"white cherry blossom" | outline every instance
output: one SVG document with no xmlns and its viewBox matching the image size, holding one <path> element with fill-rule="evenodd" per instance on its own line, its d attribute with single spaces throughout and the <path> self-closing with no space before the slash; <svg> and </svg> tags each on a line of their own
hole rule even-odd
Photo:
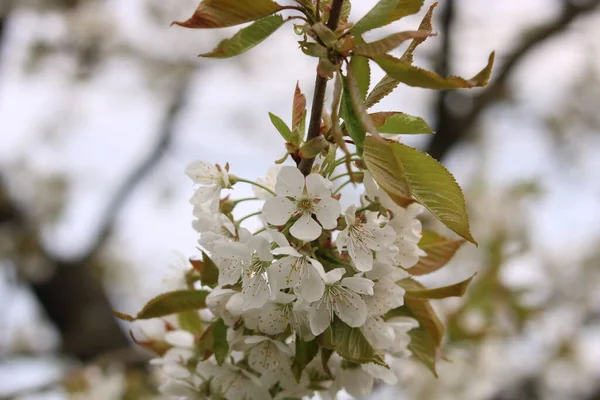
<svg viewBox="0 0 600 400">
<path fill-rule="evenodd" d="M 287 245 L 274 250 L 273 254 L 285 256 L 275 261 L 270 269 L 270 275 L 275 283 L 277 290 L 289 288 L 294 288 L 295 293 L 299 295 L 305 300 L 312 302 L 318 300 L 322 297 L 325 285 L 322 277 L 325 273 L 322 264 L 317 260 L 299 252 L 293 247 L 288 244 L 286 239 Z"/>
<path fill-rule="evenodd" d="M 265 187 L 275 192 L 275 185 L 277 176 L 283 166 L 276 165 L 272 165 L 269 169 L 265 178 L 257 178 L 256 182 Z M 274 197 L 272 193 L 258 186 L 253 185 L 252 189 L 256 197 L 262 200 L 267 200 Z"/>
<path fill-rule="evenodd" d="M 347 226 L 337 237 L 336 242 L 339 250 L 343 249 L 347 250 L 356 268 L 360 271 L 368 271 L 372 269 L 373 261 L 373 251 L 385 250 L 394 240 L 396 235 L 393 229 L 387 225 L 380 227 L 373 221 L 367 221 L 366 218 L 360 218 L 356 216 L 356 205 L 350 205 L 345 212 L 345 219 Z"/>
<path fill-rule="evenodd" d="M 298 334 L 302 339 L 307 340 L 312 339 L 312 334 L 310 330 L 306 311 L 297 309 L 294 302 L 297 296 L 279 291 L 274 300 L 267 302 L 264 306 L 258 309 L 248 311 L 256 316 L 256 323 L 258 330 L 268 335 L 276 335 L 284 332 L 289 325 L 293 335 Z"/>
<path fill-rule="evenodd" d="M 248 363 L 252 369 L 262 374 L 272 373 L 279 369 L 284 369 L 289 370 L 291 367 L 291 359 L 292 353 L 290 348 L 280 341 L 274 340 L 264 336 L 251 336 L 246 338 L 245 342 L 252 346 L 248 352 Z"/>
<path fill-rule="evenodd" d="M 233 284 L 237 283 L 240 277 L 242 278 L 242 294 L 244 302 L 244 309 L 248 309 L 262 307 L 268 300 L 271 296 L 271 290 L 269 286 L 268 268 L 271 264 L 273 257 L 270 251 L 270 244 L 265 238 L 258 236 L 251 236 L 246 239 L 240 235 L 240 242 L 235 242 L 216 245 L 215 252 L 221 256 L 217 258 L 217 265 L 220 269 L 219 278 L 219 285 Z M 241 232 L 246 230 L 240 229 Z"/>
<path fill-rule="evenodd" d="M 390 221 L 389 225 L 397 234 L 392 246 L 391 263 L 402 266 L 404 268 L 409 268 L 415 265 L 418 261 L 420 257 L 428 255 L 417 245 L 421 238 L 422 223 L 416 217 L 423 212 L 424 207 L 416 203 L 412 203 L 406 209 L 399 207 L 394 216 Z"/>
<path fill-rule="evenodd" d="M 359 277 L 347 277 L 342 279 L 346 269 L 338 268 L 328 272 L 324 276 L 324 280 L 326 285 L 322 299 L 311 304 L 309 308 L 309 321 L 312 332 L 316 336 L 325 331 L 333 319 L 334 314 L 351 327 L 360 327 L 365 323 L 367 316 L 367 307 L 361 295 L 373 295 L 373 282 L 365 278 Z"/>
<path fill-rule="evenodd" d="M 212 212 L 218 211 L 221 190 L 225 188 L 232 188 L 227 170 L 215 164 L 210 164 L 199 160 L 188 165 L 185 172 L 195 183 L 203 185 L 198 188 L 190 200 L 191 204 L 200 206 Z"/>
<path fill-rule="evenodd" d="M 228 400 L 269 400 L 272 398 L 267 388 L 263 386 L 258 377 L 245 370 L 233 365 L 228 364 L 224 364 L 220 367 L 214 365 L 210 370 L 210 375 L 212 379 L 210 382 L 211 390 L 215 393 L 223 397 Z M 204 376 L 208 375 L 205 367 L 199 372 Z"/>
<path fill-rule="evenodd" d="M 286 166 L 281 168 L 275 186 L 276 197 L 267 200 L 263 207 L 263 217 L 268 223 L 278 226 L 284 225 L 294 216 L 300 217 L 290 228 L 290 234 L 301 241 L 311 241 L 316 239 L 321 235 L 322 229 L 334 229 L 337 224 L 337 219 L 341 211 L 339 201 L 331 197 L 331 183 L 318 174 L 310 174 L 305 178 L 297 167 Z M 318 222 L 313 219 L 314 215 Z"/>
</svg>

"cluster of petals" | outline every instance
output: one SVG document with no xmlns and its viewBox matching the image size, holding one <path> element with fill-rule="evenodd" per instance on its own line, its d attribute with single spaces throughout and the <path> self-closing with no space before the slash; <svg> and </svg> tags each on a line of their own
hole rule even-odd
<svg viewBox="0 0 600 400">
<path fill-rule="evenodd" d="M 396 282 L 407 277 L 406 269 L 412 267 L 424 253 L 418 246 L 422 226 L 417 218 L 423 208 L 415 203 L 403 208 L 394 203 L 365 170 L 365 193 L 361 198 L 361 204 L 347 206 L 343 214 L 339 196 L 332 196 L 333 183 L 315 172 L 305 176 L 294 166 L 275 167 L 254 189 L 256 200 L 263 203 L 256 215 L 265 227 L 255 234 L 239 224 L 229 212 L 220 210 L 221 190 L 233 188 L 227 169 L 197 160 L 185 171 L 199 187 L 191 200 L 194 207 L 194 228 L 199 234 L 198 244 L 218 268 L 218 279 L 206 298 L 207 318 L 213 321 L 221 319 L 227 328 L 228 358 L 220 365 L 214 356 L 200 360 L 197 346 L 198 336 L 180 329 L 164 332 L 161 341 L 172 347 L 152 363 L 160 365 L 167 378 L 161 392 L 183 399 L 212 398 L 205 393 L 224 399 L 269 399 L 300 398 L 313 395 L 309 373 L 318 374 L 323 365 L 318 354 L 299 376 L 292 373 L 297 339 L 309 342 L 325 332 L 337 320 L 360 331 L 378 354 L 385 358 L 408 356 L 409 331 L 417 326 L 413 319 L 403 317 L 385 318 L 386 313 L 404 305 L 404 290 Z M 326 364 L 333 377 L 324 387 L 321 397 L 334 396 L 342 388 L 354 396 L 368 396 L 376 378 L 390 384 L 396 384 L 396 375 L 386 368 L 372 364 L 361 365 L 344 362 L 335 352 Z M 279 388 L 275 396 L 268 391 L 275 386 Z M 383 209 L 389 212 L 376 212 L 372 209 Z"/>
</svg>

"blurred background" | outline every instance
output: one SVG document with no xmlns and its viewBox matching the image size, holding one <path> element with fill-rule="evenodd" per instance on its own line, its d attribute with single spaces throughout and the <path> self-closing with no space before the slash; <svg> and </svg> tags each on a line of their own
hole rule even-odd
<svg viewBox="0 0 600 400">
<path fill-rule="evenodd" d="M 267 116 L 270 111 L 289 121 L 295 81 L 311 99 L 317 62 L 300 53 L 290 25 L 255 49 L 233 60 L 196 59 L 237 29 L 195 31 L 169 26 L 170 21 L 187 19 L 197 5 L 197 0 L 0 0 L 0 399 L 157 399 L 142 357 L 130 348 L 129 325 L 114 321 L 111 309 L 134 313 L 151 298 L 167 289 L 181 254 L 194 255 L 197 238 L 190 224 L 192 184 L 182 171 L 194 159 L 231 164 L 232 173 L 253 180 L 286 152 Z M 375 107 L 376 111 L 399 110 L 426 118 L 438 133 L 430 137 L 407 137 L 406 142 L 429 152 L 449 168 L 466 191 L 474 234 L 480 246 L 464 246 L 446 269 L 426 278 L 428 283 L 449 283 L 479 272 L 465 297 L 435 303 L 448 328 L 437 380 L 425 368 L 409 360 L 397 366 L 403 379 L 398 388 L 380 388 L 372 399 L 600 399 L 600 121 L 600 8 L 598 0 L 443 0 L 436 11 L 435 30 L 440 33 L 418 49 L 415 62 L 444 74 L 472 75 L 484 65 L 491 50 L 497 50 L 497 65 L 488 88 L 444 93 L 402 87 Z M 416 29 L 431 0 L 419 14 L 390 25 L 369 40 L 397 30 Z M 369 10 L 376 1 L 354 0 L 353 20 Z M 373 83 L 384 75 L 374 66 Z M 424 220 L 427 228 L 439 229 L 433 221 Z"/>
</svg>

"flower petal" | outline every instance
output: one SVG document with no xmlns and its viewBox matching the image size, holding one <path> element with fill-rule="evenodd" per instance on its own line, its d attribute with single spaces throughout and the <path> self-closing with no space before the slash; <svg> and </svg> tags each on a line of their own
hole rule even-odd
<svg viewBox="0 0 600 400">
<path fill-rule="evenodd" d="M 322 198 L 331 197 L 331 191 L 332 183 L 319 174 L 314 173 L 310 174 L 306 177 L 306 184 L 307 192 L 313 197 Z"/>
<path fill-rule="evenodd" d="M 373 286 L 373 295 L 364 299 L 371 316 L 381 316 L 391 310 L 401 306 L 404 304 L 404 298 L 405 290 L 398 285 L 397 286 L 393 280 L 382 278 Z"/>
<path fill-rule="evenodd" d="M 356 206 L 354 205 L 350 205 L 346 210 L 344 214 L 346 223 L 350 226 L 354 224 L 356 220 Z"/>
<path fill-rule="evenodd" d="M 270 299 L 271 294 L 267 280 L 265 278 L 264 274 L 260 273 L 256 273 L 247 279 L 244 275 L 242 282 L 242 294 L 244 301 L 244 310 L 262 307 Z"/>
<path fill-rule="evenodd" d="M 330 324 L 331 320 L 331 305 L 328 300 L 324 298 L 320 301 L 312 304 L 309 309 L 309 322 L 312 333 L 317 336 L 325 331 Z"/>
<path fill-rule="evenodd" d="M 258 317 L 258 326 L 260 331 L 268 335 L 276 335 L 283 332 L 287 327 L 289 322 L 284 310 L 285 310 L 285 306 L 273 302 L 269 302 L 263 306 Z"/>
<path fill-rule="evenodd" d="M 220 181 L 221 175 L 216 165 L 207 163 L 201 160 L 197 160 L 188 165 L 185 172 L 195 183 L 204 184 L 218 184 Z"/>
<path fill-rule="evenodd" d="M 337 225 L 337 220 L 340 215 L 341 211 L 341 206 L 338 200 L 331 197 L 323 197 L 314 207 L 316 216 L 318 220 L 325 229 L 334 229 Z"/>
<path fill-rule="evenodd" d="M 194 345 L 194 335 L 188 331 L 180 330 L 176 330 L 174 331 L 170 331 L 165 333 L 164 339 L 167 343 L 177 347 L 186 348 L 192 348 Z"/>
<path fill-rule="evenodd" d="M 311 241 L 317 239 L 320 235 L 322 231 L 321 227 L 311 216 L 307 214 L 303 214 L 293 225 L 290 230 L 291 235 L 300 240 L 305 241 Z"/>
<path fill-rule="evenodd" d="M 263 206 L 262 215 L 266 222 L 277 226 L 284 225 L 291 217 L 297 208 L 295 204 L 285 197 L 279 196 L 267 200 Z"/>
<path fill-rule="evenodd" d="M 275 187 L 275 192 L 280 196 L 289 196 L 295 198 L 301 197 L 305 186 L 305 179 L 302 173 L 298 168 L 290 166 L 283 166 L 277 176 Z"/>
<path fill-rule="evenodd" d="M 368 373 L 364 371 L 359 367 L 357 368 L 342 369 L 340 372 L 340 377 L 341 383 L 345 390 L 353 397 L 358 398 L 368 397 L 371 393 L 373 385 L 373 377 Z"/>
<path fill-rule="evenodd" d="M 337 268 L 327 272 L 324 276 L 323 274 L 323 278 L 326 284 L 330 285 L 340 280 L 345 273 L 346 272 L 345 268 Z"/>
<path fill-rule="evenodd" d="M 342 279 L 341 284 L 342 286 L 351 290 L 357 293 L 367 295 L 373 295 L 373 290 L 374 284 L 371 280 L 364 278 L 354 276 L 356 277 L 349 277 Z"/>
<path fill-rule="evenodd" d="M 303 281 L 296 287 L 300 296 L 309 302 L 313 302 L 318 300 L 322 298 L 324 292 L 325 284 L 321 276 L 317 270 L 311 265 L 305 265 L 305 272 Z"/>
<path fill-rule="evenodd" d="M 355 265 L 356 269 L 362 272 L 371 271 L 373 264 L 373 256 L 372 251 L 361 242 L 357 239 L 351 240 L 348 246 L 348 252 Z"/>
<path fill-rule="evenodd" d="M 352 327 L 359 327 L 365 324 L 367 316 L 367 309 L 364 300 L 357 294 L 349 290 L 346 290 L 341 293 L 341 298 L 336 300 L 336 302 L 332 305 L 337 316 L 345 323 Z"/>
</svg>

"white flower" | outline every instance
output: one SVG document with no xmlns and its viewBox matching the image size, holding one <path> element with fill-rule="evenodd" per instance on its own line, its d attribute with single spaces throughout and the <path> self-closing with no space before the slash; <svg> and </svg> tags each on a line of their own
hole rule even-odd
<svg viewBox="0 0 600 400">
<path fill-rule="evenodd" d="M 326 283 L 324 294 L 322 299 L 311 304 L 309 308 L 309 320 L 312 332 L 316 336 L 324 332 L 331 322 L 333 318 L 334 313 L 344 322 L 352 327 L 360 327 L 365 323 L 367 316 L 367 308 L 365 302 L 360 295 L 373 295 L 373 282 L 365 278 L 357 277 L 349 277 L 341 279 L 345 271 L 342 267 L 328 272 L 324 276 L 325 285 Z"/>
<path fill-rule="evenodd" d="M 278 165 L 274 165 L 269 168 L 265 179 L 258 178 L 256 182 L 273 191 L 275 191 L 276 178 L 282 167 Z M 262 200 L 267 200 L 274 197 L 272 193 L 271 193 L 266 190 L 252 184 L 252 189 L 256 197 Z"/>
<path fill-rule="evenodd" d="M 226 169 L 222 168 L 218 165 L 205 163 L 199 160 L 190 164 L 186 169 L 186 174 L 196 183 L 203 185 L 198 188 L 190 200 L 192 204 L 204 207 L 208 206 L 208 210 L 212 212 L 217 212 L 220 198 L 220 193 L 222 189 L 231 187 L 228 174 Z"/>
<path fill-rule="evenodd" d="M 277 196 L 267 200 L 263 207 L 263 217 L 268 223 L 278 226 L 286 224 L 292 216 L 300 216 L 290 229 L 291 235 L 300 240 L 309 241 L 317 239 L 322 231 L 322 227 L 326 229 L 334 229 L 337 224 L 337 219 L 341 211 L 341 207 L 338 201 L 331 197 L 331 183 L 318 174 L 310 174 L 305 178 L 297 167 L 283 166 L 278 174 L 275 189 Z M 319 223 L 312 218 L 314 214 Z"/>
<path fill-rule="evenodd" d="M 366 195 L 367 199 L 371 202 L 377 201 L 387 209 L 391 211 L 395 214 L 401 207 L 394 202 L 384 190 L 379 187 L 373 178 L 369 171 L 364 171 L 363 179 L 363 183 L 365 187 Z"/>
<path fill-rule="evenodd" d="M 312 339 L 307 316 L 305 311 L 296 309 L 293 302 L 296 298 L 295 295 L 279 292 L 273 301 L 267 302 L 261 309 L 249 310 L 256 315 L 258 329 L 262 332 L 268 335 L 276 335 L 284 332 L 289 325 L 293 334 L 297 334 L 302 338 L 306 340 Z"/>
<path fill-rule="evenodd" d="M 294 288 L 294 292 L 302 297 L 305 301 L 312 302 L 318 300 L 322 297 L 325 285 L 322 277 L 325 273 L 322 264 L 318 261 L 299 252 L 287 242 L 283 236 L 279 241 L 284 241 L 284 246 L 278 248 L 273 251 L 273 254 L 285 256 L 275 261 L 270 270 L 270 276 L 273 282 L 272 288 L 276 287 L 276 291 L 287 288 Z"/>
<path fill-rule="evenodd" d="M 377 251 L 385 249 L 390 244 L 394 241 L 396 235 L 393 229 L 387 225 L 381 228 L 375 222 L 366 222 L 356 217 L 356 205 L 350 205 L 345 212 L 345 219 L 348 226 L 337 236 L 336 242 L 339 250 L 346 248 L 356 267 L 360 271 L 368 271 L 372 269 L 373 261 L 373 250 Z"/>
<path fill-rule="evenodd" d="M 265 388 L 256 376 L 238 367 L 231 365 L 225 364 L 221 367 L 215 366 L 211 367 L 210 374 L 212 375 L 211 386 L 212 391 L 228 400 L 269 400 L 272 398 L 267 388 Z M 208 375 L 203 371 L 200 373 L 204 376 Z"/>
<path fill-rule="evenodd" d="M 243 303 L 242 294 L 231 289 L 215 288 L 209 294 L 206 298 L 206 304 L 208 309 L 216 316 L 222 318 L 225 323 L 229 326 L 234 325 L 239 319 L 242 313 Z"/>
<path fill-rule="evenodd" d="M 251 336 L 246 338 L 245 343 L 252 345 L 248 353 L 248 365 L 254 370 L 262 374 L 272 373 L 279 369 L 291 370 L 291 351 L 289 347 L 280 341 L 270 339 L 264 336 Z"/>
<path fill-rule="evenodd" d="M 415 265 L 418 261 L 420 257 L 428 255 L 417 245 L 421 238 L 421 234 L 422 226 L 420 221 L 416 217 L 423 212 L 423 206 L 414 203 L 409 205 L 406 209 L 399 207 L 394 216 L 389 223 L 389 226 L 393 228 L 397 235 L 392 246 L 393 252 L 391 255 L 391 260 L 393 264 L 402 266 L 404 268 L 409 268 Z"/>
<path fill-rule="evenodd" d="M 217 254 L 218 260 L 217 265 L 220 269 L 219 278 L 219 285 L 235 284 L 242 276 L 242 294 L 244 302 L 244 310 L 261 307 L 268 301 L 271 296 L 271 290 L 269 286 L 268 268 L 271 264 L 273 257 L 270 251 L 270 244 L 265 238 L 258 236 L 251 236 L 244 240 L 240 234 L 240 239 L 246 242 L 235 242 L 224 244 L 220 244 L 216 246 L 213 255 Z M 240 228 L 240 233 L 245 230 Z"/>
<path fill-rule="evenodd" d="M 234 224 L 228 217 L 221 213 L 207 212 L 199 206 L 195 206 L 193 212 L 194 216 L 197 218 L 192 224 L 195 230 L 200 233 L 199 245 L 212 252 L 215 244 L 231 242 L 233 237 L 236 236 L 236 232 Z"/>
</svg>

